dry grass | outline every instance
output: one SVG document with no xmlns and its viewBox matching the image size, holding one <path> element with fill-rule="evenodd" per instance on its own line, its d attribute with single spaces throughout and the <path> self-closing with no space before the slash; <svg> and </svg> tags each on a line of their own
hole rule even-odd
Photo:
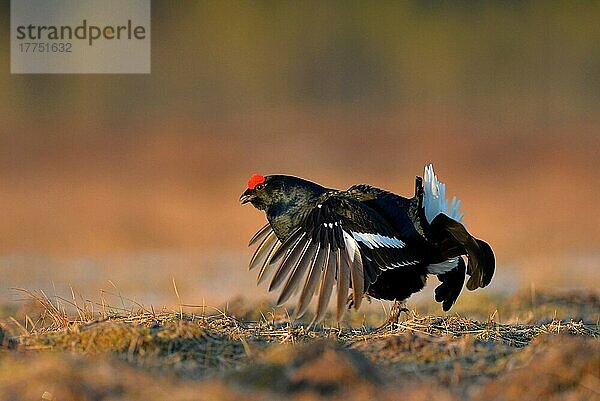
<svg viewBox="0 0 600 401">
<path fill-rule="evenodd" d="M 227 313 L 215 309 L 182 307 L 178 310 L 153 311 L 138 305 L 126 310 L 76 297 L 51 299 L 41 292 L 26 292 L 32 302 L 28 313 L 2 322 L 3 349 L 0 353 L 0 398 L 9 400 L 38 399 L 46 392 L 46 399 L 143 399 L 158 394 L 174 399 L 197 399 L 199 393 L 207 398 L 232 399 L 243 395 L 249 398 L 276 399 L 285 394 L 290 398 L 309 399 L 322 397 L 395 399 L 400 391 L 405 399 L 518 399 L 515 395 L 527 387 L 544 399 L 557 399 L 566 394 L 573 399 L 597 399 L 600 395 L 600 330 L 597 313 L 598 298 L 595 294 L 564 295 L 538 294 L 535 299 L 518 295 L 509 300 L 513 313 L 531 313 L 531 301 L 538 307 L 559 308 L 567 304 L 586 314 L 581 320 L 543 319 L 526 323 L 498 323 L 494 314 L 481 322 L 456 315 L 442 316 L 420 315 L 413 310 L 397 325 L 378 328 L 364 325 L 318 326 L 290 322 L 283 309 L 252 320 L 253 308 L 234 308 Z M 535 375 L 529 372 L 530 365 L 538 369 Z"/>
</svg>

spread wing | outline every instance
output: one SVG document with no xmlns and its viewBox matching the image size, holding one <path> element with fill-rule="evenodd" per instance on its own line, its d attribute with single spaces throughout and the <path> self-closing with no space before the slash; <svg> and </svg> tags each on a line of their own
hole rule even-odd
<svg viewBox="0 0 600 401">
<path fill-rule="evenodd" d="M 350 288 L 355 309 L 360 306 L 363 295 L 382 272 L 391 269 L 407 268 L 421 263 L 422 259 L 410 245 L 375 211 L 361 202 L 338 193 L 331 196 L 314 207 L 300 225 L 287 238 L 279 240 L 269 226 L 265 226 L 256 234 L 250 244 L 261 241 L 250 263 L 250 270 L 260 266 L 258 278 L 259 284 L 272 274 L 269 290 L 281 289 L 277 304 L 282 304 L 295 294 L 299 294 L 294 316 L 302 316 L 306 311 L 312 298 L 318 293 L 316 312 L 313 322 L 318 322 L 323 318 L 335 286 L 336 291 L 337 319 L 340 320 L 346 308 Z"/>
</svg>

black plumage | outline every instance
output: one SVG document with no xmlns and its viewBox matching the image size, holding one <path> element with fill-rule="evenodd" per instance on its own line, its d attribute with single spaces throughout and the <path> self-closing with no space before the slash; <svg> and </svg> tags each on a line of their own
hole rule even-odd
<svg viewBox="0 0 600 401">
<path fill-rule="evenodd" d="M 444 196 L 445 186 L 437 180 L 430 165 L 425 172 L 425 186 L 421 178 L 417 177 L 414 197 L 407 198 L 367 185 L 355 185 L 345 191 L 330 189 L 300 178 L 285 175 L 253 176 L 241 198 L 242 203 L 250 202 L 258 209 L 265 211 L 268 222 L 250 241 L 250 245 L 259 244 L 250 262 L 250 269 L 260 268 L 258 278 L 259 283 L 271 277 L 269 290 L 280 290 L 278 305 L 295 296 L 297 301 L 294 317 L 300 316 L 305 313 L 313 297 L 317 297 L 314 321 L 321 321 L 332 296 L 336 299 L 337 318 L 340 319 L 349 301 L 357 310 L 365 293 L 379 299 L 402 301 L 423 288 L 429 274 L 435 274 L 442 283 L 435 289 L 435 298 L 447 312 L 461 293 L 466 274 L 470 276 L 466 287 L 471 290 L 486 286 L 491 280 L 495 267 L 494 255 L 489 245 L 469 234 L 461 222 L 460 203 L 454 199 L 450 208 Z"/>
</svg>

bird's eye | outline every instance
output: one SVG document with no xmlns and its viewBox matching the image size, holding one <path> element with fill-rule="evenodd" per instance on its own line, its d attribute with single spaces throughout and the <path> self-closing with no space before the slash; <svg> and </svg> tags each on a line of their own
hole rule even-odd
<svg viewBox="0 0 600 401">
<path fill-rule="evenodd" d="M 264 188 L 264 184 L 257 184 L 255 187 L 256 190 L 262 190 Z"/>
</svg>

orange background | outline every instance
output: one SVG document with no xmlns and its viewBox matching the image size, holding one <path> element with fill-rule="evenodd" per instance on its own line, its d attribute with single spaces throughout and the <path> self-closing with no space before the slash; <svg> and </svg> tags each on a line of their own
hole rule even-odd
<svg viewBox="0 0 600 401">
<path fill-rule="evenodd" d="M 461 198 L 469 231 L 491 243 L 498 257 L 498 274 L 491 288 L 500 291 L 529 286 L 597 288 L 600 284 L 600 226 L 598 173 L 600 160 L 600 4 L 592 2 L 498 3 L 445 3 L 418 1 L 374 5 L 355 1 L 303 4 L 192 2 L 152 2 L 152 75 L 9 75 L 9 30 L 2 30 L 0 92 L 0 269 L 3 279 L 2 299 L 15 299 L 10 287 L 43 288 L 66 292 L 68 285 L 92 294 L 111 280 L 120 290 L 144 302 L 172 302 L 172 277 L 189 300 L 220 302 L 240 294 L 261 296 L 265 289 L 255 290 L 253 273 L 246 272 L 247 240 L 263 223 L 265 216 L 249 206 L 241 207 L 237 201 L 251 173 L 288 173 L 341 189 L 362 181 L 412 197 L 415 176 L 431 161 L 450 193 Z M 9 2 L 4 2 L 0 17 L 4 26 L 9 26 Z"/>
</svg>

